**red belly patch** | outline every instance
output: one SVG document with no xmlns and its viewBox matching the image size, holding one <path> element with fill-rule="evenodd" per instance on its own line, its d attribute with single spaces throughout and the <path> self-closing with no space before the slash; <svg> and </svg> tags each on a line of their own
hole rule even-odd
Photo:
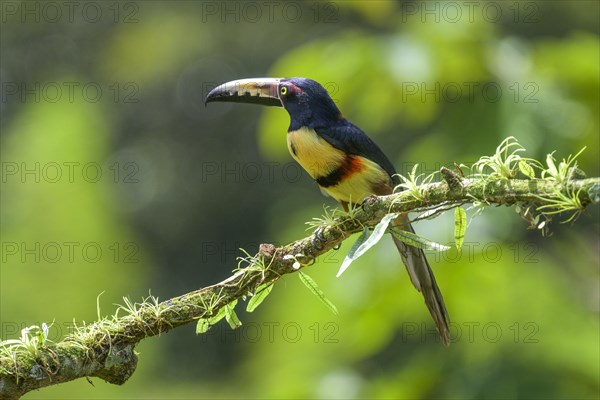
<svg viewBox="0 0 600 400">
<path fill-rule="evenodd" d="M 342 180 L 362 171 L 367 167 L 362 161 L 360 157 L 352 155 L 346 155 L 346 156 L 340 168 L 343 172 L 341 178 Z"/>
</svg>

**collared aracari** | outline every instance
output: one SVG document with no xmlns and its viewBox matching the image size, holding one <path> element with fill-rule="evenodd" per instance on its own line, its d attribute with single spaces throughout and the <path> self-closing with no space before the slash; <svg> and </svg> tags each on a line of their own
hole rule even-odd
<svg viewBox="0 0 600 400">
<path fill-rule="evenodd" d="M 207 95 L 205 103 L 219 101 L 261 104 L 268 106 L 284 107 L 290 115 L 290 124 L 287 135 L 287 145 L 292 156 L 317 183 L 323 192 L 337 200 L 346 211 L 371 195 L 389 195 L 400 182 L 393 165 L 379 147 L 359 128 L 345 119 L 325 89 L 313 79 L 298 78 L 260 78 L 236 80 L 218 86 Z M 444 344 L 449 346 L 449 319 L 441 292 L 422 249 L 408 245 L 393 237 L 413 284 L 422 294 Z M 414 232 L 407 215 L 402 213 L 393 223 L 395 228 Z"/>
</svg>

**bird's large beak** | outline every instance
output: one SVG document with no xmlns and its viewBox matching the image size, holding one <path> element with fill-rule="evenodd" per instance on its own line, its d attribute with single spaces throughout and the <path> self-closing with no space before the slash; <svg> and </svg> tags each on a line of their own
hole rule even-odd
<svg viewBox="0 0 600 400">
<path fill-rule="evenodd" d="M 282 107 L 283 105 L 279 97 L 279 86 L 280 78 L 250 78 L 231 81 L 223 84 L 210 91 L 205 100 L 205 103 L 220 101 L 227 102 L 252 103 L 261 105 Z"/>
</svg>

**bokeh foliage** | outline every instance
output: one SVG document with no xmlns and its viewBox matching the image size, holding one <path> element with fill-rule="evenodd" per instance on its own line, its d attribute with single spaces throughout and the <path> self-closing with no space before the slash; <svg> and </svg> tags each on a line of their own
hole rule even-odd
<svg viewBox="0 0 600 400">
<path fill-rule="evenodd" d="M 3 162 L 1 241 L 35 248 L 35 243 L 96 243 L 105 252 L 98 262 L 89 262 L 77 250 L 72 263 L 65 253 L 57 263 L 42 257 L 3 254 L 0 276 L 1 338 L 15 338 L 22 327 L 54 321 L 54 339 L 67 332 L 72 321 L 95 320 L 97 295 L 102 313 L 111 313 L 124 294 L 138 300 L 150 291 L 163 299 L 221 280 L 235 267 L 240 246 L 253 253 L 261 242 L 283 243 L 305 235 L 305 221 L 323 214 L 323 204 L 334 206 L 305 175 L 298 176 L 284 145 L 288 116 L 283 110 L 226 104 L 202 105 L 203 96 L 218 83 L 247 76 L 307 76 L 327 86 L 346 117 L 372 135 L 403 174 L 420 162 L 425 173 L 454 162 L 468 164 L 493 151 L 502 138 L 515 135 L 531 157 L 542 159 L 554 149 L 561 159 L 587 145 L 579 166 L 591 176 L 599 176 L 600 70 L 598 3 L 590 1 L 488 2 L 504 12 L 498 20 L 482 16 L 480 2 L 471 20 L 461 2 L 463 17 L 455 20 L 444 2 L 427 2 L 434 15 L 420 12 L 426 3 L 362 2 L 293 3 L 303 12 L 299 19 L 283 18 L 280 7 L 256 20 L 242 2 L 227 2 L 231 14 L 221 14 L 226 2 L 151 2 L 103 4 L 104 17 L 92 24 L 76 12 L 74 22 L 65 17 L 56 22 L 9 15 L 3 7 L 0 72 L 2 83 L 1 157 Z M 334 276 L 351 242 L 307 270 L 341 312 L 335 317 L 292 276 L 284 278 L 254 314 L 237 311 L 245 326 L 233 333 L 223 321 L 203 337 L 195 337 L 192 325 L 140 344 L 139 369 L 124 387 L 78 381 L 30 394 L 26 398 L 214 398 L 218 397 L 327 398 L 596 398 L 600 389 L 598 210 L 593 208 L 572 225 L 553 224 L 554 236 L 543 238 L 508 208 L 489 209 L 469 225 L 462 254 L 429 255 L 453 321 L 454 344 L 448 349 L 440 345 L 419 294 L 412 287 L 389 239 L 357 261 L 339 280 Z M 5 166 L 97 163 L 103 175 L 96 183 L 84 180 L 78 167 L 72 183 L 65 176 L 59 182 L 5 174 Z M 67 82 L 96 83 L 104 92 L 96 103 L 78 92 L 51 102 L 42 93 L 53 82 L 64 88 Z M 452 242 L 452 215 L 416 224 L 419 234 L 442 243 Z M 26 85 L 39 95 L 12 93 L 15 84 Z M 133 180 L 125 179 L 129 163 L 135 165 Z M 126 255 L 134 244 L 133 260 Z"/>
</svg>

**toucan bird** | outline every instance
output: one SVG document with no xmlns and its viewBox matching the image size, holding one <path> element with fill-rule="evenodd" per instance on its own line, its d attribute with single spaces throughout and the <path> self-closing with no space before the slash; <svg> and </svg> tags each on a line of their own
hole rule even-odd
<svg viewBox="0 0 600 400">
<path fill-rule="evenodd" d="M 261 104 L 268 106 L 284 107 L 290 115 L 290 123 L 287 134 L 287 145 L 292 156 L 315 181 L 323 191 L 339 202 L 346 211 L 371 195 L 389 195 L 400 182 L 393 165 L 380 148 L 359 128 L 345 118 L 327 92 L 320 84 L 310 79 L 297 77 L 293 78 L 259 78 L 235 80 L 216 87 L 206 97 L 205 103 L 219 101 Z M 441 292 L 422 249 L 410 246 L 393 237 L 413 284 L 423 295 L 444 344 L 449 346 L 449 319 Z M 393 223 L 396 228 L 414 232 L 407 215 L 402 213 Z"/>
</svg>

